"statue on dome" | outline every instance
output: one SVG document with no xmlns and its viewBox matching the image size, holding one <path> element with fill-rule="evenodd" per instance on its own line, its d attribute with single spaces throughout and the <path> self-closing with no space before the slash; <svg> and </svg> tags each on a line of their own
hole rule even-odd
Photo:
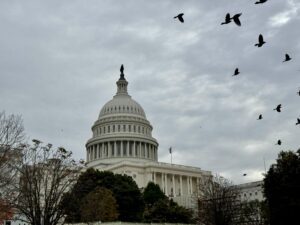
<svg viewBox="0 0 300 225">
<path fill-rule="evenodd" d="M 124 67 L 122 63 L 120 70 L 121 74 L 120 73 L 120 78 L 121 80 L 125 80 L 124 75 Z"/>
</svg>

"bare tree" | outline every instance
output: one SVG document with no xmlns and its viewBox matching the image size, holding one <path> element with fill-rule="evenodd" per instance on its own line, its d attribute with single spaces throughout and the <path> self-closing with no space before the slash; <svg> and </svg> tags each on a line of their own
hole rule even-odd
<svg viewBox="0 0 300 225">
<path fill-rule="evenodd" d="M 7 194 L 10 194 L 10 191 L 6 192 L 7 188 L 13 180 L 16 175 L 11 169 L 8 165 L 13 163 L 17 158 L 19 154 L 18 153 L 17 147 L 21 145 L 25 138 L 23 123 L 21 116 L 17 115 L 6 115 L 3 110 L 0 114 L 0 212 L 3 215 L 11 214 L 12 209 L 11 208 L 9 202 L 7 202 Z"/>
<path fill-rule="evenodd" d="M 20 155 L 19 160 L 9 165 L 12 169 L 18 172 L 18 175 L 13 183 L 8 187 L 11 191 L 11 198 L 10 198 L 12 205 L 22 217 L 26 221 L 33 225 L 55 225 L 63 220 L 64 215 L 61 202 L 63 194 L 69 190 L 76 181 L 82 166 L 83 162 L 79 163 L 72 159 L 72 152 L 68 151 L 61 147 L 54 149 L 51 144 L 44 145 L 38 140 L 33 139 L 34 145 L 24 145 L 19 148 Z"/>
<path fill-rule="evenodd" d="M 238 222 L 240 215 L 241 204 L 239 196 L 239 190 L 228 180 L 218 175 L 214 177 L 204 177 L 200 180 L 198 190 L 198 220 L 200 224 L 209 225 L 229 225 L 238 224 Z"/>
</svg>

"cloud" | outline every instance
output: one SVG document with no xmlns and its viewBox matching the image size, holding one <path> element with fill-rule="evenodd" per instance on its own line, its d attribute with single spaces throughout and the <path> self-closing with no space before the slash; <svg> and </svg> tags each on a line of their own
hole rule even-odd
<svg viewBox="0 0 300 225">
<path fill-rule="evenodd" d="M 159 140 L 159 161 L 170 161 L 168 150 L 170 146 L 174 147 L 173 162 L 195 166 L 225 175 L 236 183 L 261 179 L 260 175 L 264 170 L 262 158 L 265 158 L 267 166 L 274 162 L 279 151 L 299 148 L 300 128 L 295 126 L 295 119 L 300 116 L 298 89 L 300 83 L 299 74 L 300 43 L 299 38 L 299 4 L 295 1 L 271 1 L 266 4 L 258 6 L 246 1 L 164 1 L 160 2 L 131 0 L 127 1 L 89 1 L 88 4 L 81 1 L 38 1 L 30 0 L 25 2 L 15 1 L 0 1 L 0 25 L 2 30 L 0 38 L 0 96 L 1 108 L 9 113 L 22 114 L 26 130 L 29 136 L 72 150 L 76 158 L 85 158 L 85 143 L 91 136 L 90 128 L 97 118 L 101 108 L 115 94 L 120 65 L 125 64 L 125 75 L 129 83 L 129 94 L 140 103 L 153 127 L 153 136 Z M 227 12 L 234 13 L 242 12 L 240 28 L 232 23 L 225 26 L 220 25 Z M 264 34 L 267 44 L 261 48 L 254 47 L 260 33 Z M 184 11 L 185 24 L 181 24 L 172 17 Z M 283 112 L 279 114 L 272 110 L 278 104 L 283 104 Z M 294 59 L 287 63 L 281 63 L 286 52 Z M 237 66 L 242 73 L 236 77 L 231 76 Z M 283 142 L 282 146 L 274 146 L 279 137 Z M 261 122 L 256 119 L 260 113 L 265 117 Z M 242 173 L 248 173 L 247 178 L 241 177 Z"/>
</svg>

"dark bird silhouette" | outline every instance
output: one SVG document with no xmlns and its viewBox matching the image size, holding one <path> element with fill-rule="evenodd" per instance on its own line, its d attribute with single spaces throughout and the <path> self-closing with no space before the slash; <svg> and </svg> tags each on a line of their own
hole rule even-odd
<svg viewBox="0 0 300 225">
<path fill-rule="evenodd" d="M 277 107 L 272 110 L 276 110 L 277 112 L 281 112 L 281 107 L 282 107 L 280 103 L 278 106 L 277 104 Z"/>
<path fill-rule="evenodd" d="M 262 120 L 263 118 L 262 114 L 260 114 L 257 120 Z"/>
<path fill-rule="evenodd" d="M 291 60 L 292 58 L 287 54 L 285 54 L 285 60 L 282 62 L 286 62 Z"/>
<path fill-rule="evenodd" d="M 236 75 L 240 74 L 239 70 L 240 69 L 236 68 L 233 75 L 231 76 L 238 76 Z"/>
<path fill-rule="evenodd" d="M 281 145 L 282 143 L 280 139 L 279 139 L 276 144 L 277 145 Z"/>
<path fill-rule="evenodd" d="M 178 18 L 178 20 L 182 23 L 184 23 L 184 21 L 183 17 L 184 13 L 182 13 L 178 14 L 178 15 L 174 17 L 174 19 Z"/>
<path fill-rule="evenodd" d="M 300 119 L 298 118 L 297 117 L 297 121 L 296 125 L 299 125 L 300 123 Z"/>
<path fill-rule="evenodd" d="M 231 18 L 229 13 L 227 13 L 225 17 L 225 22 L 222 22 L 221 25 L 227 24 L 231 22 Z"/>
<path fill-rule="evenodd" d="M 124 69 L 123 63 L 120 68 L 121 75 L 122 73 L 123 75 Z"/>
<path fill-rule="evenodd" d="M 247 176 L 246 172 L 245 174 L 244 172 L 243 176 Z"/>
<path fill-rule="evenodd" d="M 237 14 L 235 14 L 232 18 L 236 25 L 241 26 L 241 21 L 240 23 L 239 17 L 243 14 L 241 13 Z"/>
<path fill-rule="evenodd" d="M 297 93 L 300 97 L 300 89 Z"/>
<path fill-rule="evenodd" d="M 260 34 L 258 38 L 258 43 L 254 45 L 256 46 L 259 47 L 263 47 L 261 46 L 266 43 L 263 38 L 262 34 Z"/>
<path fill-rule="evenodd" d="M 254 3 L 256 4 L 261 4 L 267 2 L 267 0 L 260 0 L 256 2 Z"/>
</svg>

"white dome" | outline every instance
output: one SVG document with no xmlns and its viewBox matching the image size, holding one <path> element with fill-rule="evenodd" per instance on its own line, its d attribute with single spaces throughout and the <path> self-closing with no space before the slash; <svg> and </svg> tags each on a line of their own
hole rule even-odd
<svg viewBox="0 0 300 225">
<path fill-rule="evenodd" d="M 99 115 L 99 119 L 103 118 L 102 117 L 114 114 L 132 114 L 143 117 L 146 120 L 146 116 L 144 111 L 142 107 L 134 100 L 128 95 L 115 95 L 113 99 L 106 103 L 102 108 Z"/>
<path fill-rule="evenodd" d="M 126 160 L 138 162 L 157 161 L 157 156 L 158 144 L 155 138 L 152 137 L 152 127 L 150 123 L 147 119 L 143 108 L 134 100 L 128 94 L 127 89 L 128 83 L 125 78 L 122 69 L 121 71 L 120 79 L 116 82 L 118 90 L 115 96 L 102 107 L 97 120 L 92 127 L 93 135 L 87 142 L 86 146 L 87 152 L 87 158 L 88 166 L 94 166 L 102 164 L 106 165 Z"/>
</svg>

